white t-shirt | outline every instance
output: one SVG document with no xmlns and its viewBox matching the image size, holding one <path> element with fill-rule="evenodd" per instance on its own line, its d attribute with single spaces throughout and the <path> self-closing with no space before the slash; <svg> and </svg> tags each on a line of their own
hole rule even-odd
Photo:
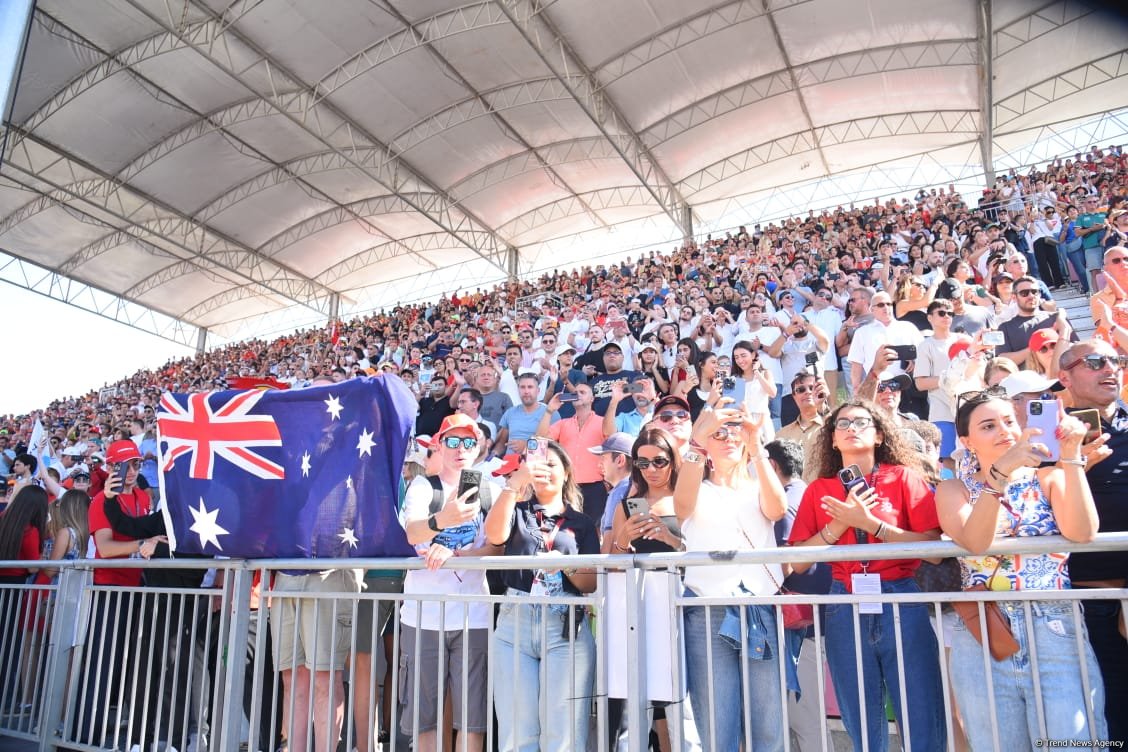
<svg viewBox="0 0 1128 752">
<path fill-rule="evenodd" d="M 879 348 L 884 345 L 918 345 L 923 338 L 921 331 L 911 323 L 894 319 L 888 326 L 876 320 L 858 329 L 855 334 L 847 357 L 848 362 L 861 364 L 863 371 L 863 378 L 871 370 Z M 887 378 L 904 373 L 898 362 L 894 362 L 887 370 L 888 375 L 882 378 Z"/>
<path fill-rule="evenodd" d="M 694 512 L 682 525 L 687 551 L 740 551 L 775 548 L 774 525 L 760 511 L 758 485 L 755 481 L 739 491 L 704 481 L 700 487 Z M 685 585 L 700 597 L 719 597 L 739 593 L 741 584 L 755 595 L 765 596 L 775 594 L 783 580 L 780 564 L 739 564 L 728 566 L 688 567 L 684 579 Z"/>
<path fill-rule="evenodd" d="M 742 330 L 739 340 L 744 341 L 753 341 L 758 339 L 762 348 L 759 354 L 760 361 L 769 372 L 775 384 L 782 384 L 782 367 L 779 359 L 769 356 L 766 349 L 782 336 L 781 330 L 777 328 L 768 326 L 763 326 L 754 332 L 746 329 Z"/>
<path fill-rule="evenodd" d="M 441 602 L 436 600 L 420 601 L 405 599 L 401 609 L 402 623 L 416 628 L 430 630 L 458 630 L 463 629 L 465 614 L 469 613 L 468 627 L 472 629 L 489 628 L 492 616 L 489 603 Z M 405 574 L 404 593 L 414 595 L 431 594 L 487 595 L 489 591 L 484 570 L 456 570 L 444 568 L 436 571 L 412 570 Z M 417 476 L 407 488 L 402 518 L 407 522 L 428 518 L 434 490 L 426 477 Z M 454 536 L 459 540 L 455 545 L 459 549 L 476 548 L 485 543 L 481 516 L 474 522 L 444 531 L 448 535 Z M 457 487 L 443 483 L 443 496 L 446 500 L 456 491 Z M 500 495 L 502 488 L 488 480 L 495 501 Z M 416 547 L 420 555 L 425 555 L 430 543 Z"/>
</svg>

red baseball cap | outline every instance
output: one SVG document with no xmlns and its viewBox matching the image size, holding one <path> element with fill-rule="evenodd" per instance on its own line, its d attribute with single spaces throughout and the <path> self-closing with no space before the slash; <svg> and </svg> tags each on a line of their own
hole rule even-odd
<svg viewBox="0 0 1128 752">
<path fill-rule="evenodd" d="M 514 454 L 508 454 L 503 457 L 503 463 L 491 473 L 495 477 L 501 477 L 516 471 L 520 465 L 522 457 L 520 454 L 512 453 Z"/>
<path fill-rule="evenodd" d="M 1046 328 L 1037 330 L 1031 334 L 1029 341 L 1029 349 L 1032 351 L 1039 351 L 1048 344 L 1052 344 L 1056 345 L 1060 340 L 1060 336 L 1057 331 L 1051 328 Z"/>
<path fill-rule="evenodd" d="M 138 448 L 134 442 L 130 440 L 119 440 L 111 443 L 106 453 L 107 461 L 111 463 L 118 463 L 141 458 Z"/>
</svg>

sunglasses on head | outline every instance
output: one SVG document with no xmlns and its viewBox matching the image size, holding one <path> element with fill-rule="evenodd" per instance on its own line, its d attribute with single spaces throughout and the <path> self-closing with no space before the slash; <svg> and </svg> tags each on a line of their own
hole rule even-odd
<svg viewBox="0 0 1128 752">
<path fill-rule="evenodd" d="M 664 411 L 657 414 L 658 421 L 667 422 L 671 422 L 674 420 L 686 420 L 690 417 L 690 413 L 687 410 L 680 410 Z"/>
<path fill-rule="evenodd" d="M 656 469 L 661 470 L 671 465 L 671 460 L 663 456 L 659 456 L 651 459 L 641 458 L 633 461 L 634 466 L 640 470 L 647 470 L 652 466 Z"/>
<path fill-rule="evenodd" d="M 1122 370 L 1128 366 L 1128 356 L 1119 355 L 1115 356 L 1111 356 L 1099 354 L 1089 354 L 1078 359 L 1068 365 L 1062 366 L 1063 370 L 1071 370 L 1079 365 L 1084 364 L 1090 371 L 1098 371 L 1110 364 L 1116 370 Z"/>
<path fill-rule="evenodd" d="M 479 442 L 477 438 L 471 437 L 459 437 L 450 436 L 442 438 L 442 444 L 449 449 L 457 449 L 461 444 L 461 447 L 468 450 L 477 447 Z"/>
<path fill-rule="evenodd" d="M 1004 388 L 1000 386 L 993 386 L 983 390 L 978 390 L 961 393 L 957 396 L 956 409 L 957 414 L 965 406 L 970 403 L 975 404 L 987 401 L 991 399 L 998 399 L 1009 400 L 1008 394 Z"/>
</svg>

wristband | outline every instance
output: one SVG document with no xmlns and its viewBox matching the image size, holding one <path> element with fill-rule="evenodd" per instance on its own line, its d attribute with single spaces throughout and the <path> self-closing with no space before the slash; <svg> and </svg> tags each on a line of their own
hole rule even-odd
<svg viewBox="0 0 1128 752">
<path fill-rule="evenodd" d="M 1067 459 L 1063 458 L 1059 460 L 1059 463 L 1065 465 L 1073 465 L 1078 466 L 1084 468 L 1087 466 L 1087 458 L 1083 456 L 1079 459 Z"/>
<path fill-rule="evenodd" d="M 430 514 L 427 519 L 429 529 L 437 533 L 442 531 L 444 528 L 440 527 L 437 522 L 437 514 Z"/>
</svg>

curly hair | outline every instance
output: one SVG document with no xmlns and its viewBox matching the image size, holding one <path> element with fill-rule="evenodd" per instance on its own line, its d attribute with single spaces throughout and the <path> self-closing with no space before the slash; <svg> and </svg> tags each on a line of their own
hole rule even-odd
<svg viewBox="0 0 1128 752">
<path fill-rule="evenodd" d="M 663 451 L 671 462 L 668 486 L 672 490 L 676 485 L 682 457 L 676 447 L 676 440 L 668 431 L 660 427 L 643 428 L 632 447 L 631 454 L 631 461 L 637 459 L 639 449 L 644 446 L 653 446 Z M 649 491 L 649 487 L 641 471 L 632 465 L 631 474 L 632 493 L 645 497 Z"/>
<path fill-rule="evenodd" d="M 882 436 L 881 443 L 874 447 L 875 461 L 881 464 L 907 466 L 915 469 L 919 467 L 919 460 L 899 436 L 897 427 L 880 407 L 868 400 L 852 400 L 840 404 L 827 419 L 812 448 L 811 465 L 816 471 L 816 476 L 822 478 L 834 477 L 844 466 L 841 454 L 833 445 L 835 428 L 835 424 L 841 412 L 847 408 L 860 408 L 866 410 L 873 421 L 875 429 Z"/>
</svg>

